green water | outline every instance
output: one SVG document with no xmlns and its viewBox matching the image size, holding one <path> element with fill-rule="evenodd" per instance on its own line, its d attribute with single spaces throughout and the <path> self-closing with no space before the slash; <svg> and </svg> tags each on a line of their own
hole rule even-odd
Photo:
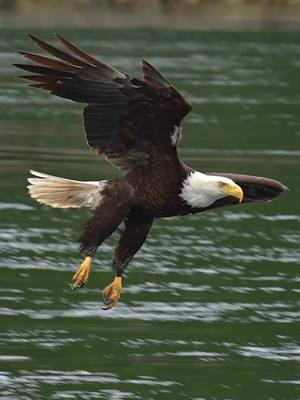
<svg viewBox="0 0 300 400">
<path fill-rule="evenodd" d="M 135 30 L 131 31 L 78 31 L 60 32 L 105 61 L 132 73 L 139 74 L 138 60 L 142 55 L 153 63 L 193 101 L 193 112 L 185 119 L 181 155 L 185 161 L 199 170 L 238 172 L 268 176 L 280 180 L 292 189 L 271 204 L 255 204 L 222 209 L 198 216 L 160 220 L 156 222 L 146 243 L 128 269 L 121 301 L 115 309 L 104 312 L 99 307 L 100 290 L 112 280 L 110 265 L 117 237 L 113 237 L 100 248 L 88 287 L 72 292 L 67 285 L 81 260 L 77 241 L 87 211 L 58 210 L 38 205 L 27 196 L 25 186 L 29 168 L 70 178 L 92 180 L 116 177 L 119 172 L 86 149 L 82 133 L 81 110 L 79 106 L 26 87 L 10 64 L 22 61 L 16 54 L 17 49 L 35 49 L 22 31 L 0 31 L 0 174 L 1 178 L 0 211 L 0 257 L 1 275 L 0 300 L 0 399 L 7 400 L 97 399 L 287 400 L 300 399 L 300 336 L 299 235 L 300 50 L 298 33 L 195 33 Z M 52 38 L 49 32 L 41 32 L 41 38 Z"/>
</svg>

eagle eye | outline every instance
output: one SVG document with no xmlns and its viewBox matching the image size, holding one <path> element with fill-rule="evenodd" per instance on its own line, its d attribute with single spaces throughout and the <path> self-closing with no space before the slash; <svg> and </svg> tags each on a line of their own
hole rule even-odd
<svg viewBox="0 0 300 400">
<path fill-rule="evenodd" d="M 227 184 L 228 183 L 223 182 L 219 182 L 219 186 L 220 188 L 224 188 Z"/>
</svg>

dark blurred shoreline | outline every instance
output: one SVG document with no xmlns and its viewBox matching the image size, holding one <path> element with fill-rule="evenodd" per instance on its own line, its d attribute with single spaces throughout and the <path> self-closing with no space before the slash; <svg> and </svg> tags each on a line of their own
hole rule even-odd
<svg viewBox="0 0 300 400">
<path fill-rule="evenodd" d="M 9 29 L 35 28 L 39 29 L 58 28 L 133 28 L 143 27 L 154 28 L 206 30 L 225 30 L 230 31 L 251 30 L 266 30 L 279 31 L 300 30 L 300 0 L 97 0 L 66 0 L 62 1 L 54 0 L 49 1 L 27 0 L 0 0 L 0 28 Z"/>
</svg>

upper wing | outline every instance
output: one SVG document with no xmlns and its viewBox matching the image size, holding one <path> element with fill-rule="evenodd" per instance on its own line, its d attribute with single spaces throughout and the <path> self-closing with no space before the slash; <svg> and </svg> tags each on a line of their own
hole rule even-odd
<svg viewBox="0 0 300 400">
<path fill-rule="evenodd" d="M 46 90 L 55 95 L 87 104 L 83 112 L 87 143 L 91 147 L 106 156 L 108 160 L 117 166 L 128 170 L 141 166 L 149 165 L 157 153 L 177 158 L 176 145 L 180 137 L 180 122 L 191 109 L 191 103 L 187 100 L 145 60 L 141 61 L 145 80 L 136 79 L 97 60 L 84 52 L 73 44 L 59 36 L 60 41 L 68 50 L 63 51 L 44 42 L 34 37 L 30 36 L 39 47 L 57 58 L 50 58 L 27 52 L 19 52 L 24 56 L 39 65 L 15 64 L 15 66 L 34 74 L 22 77 L 35 82 L 31 86 Z"/>
</svg>

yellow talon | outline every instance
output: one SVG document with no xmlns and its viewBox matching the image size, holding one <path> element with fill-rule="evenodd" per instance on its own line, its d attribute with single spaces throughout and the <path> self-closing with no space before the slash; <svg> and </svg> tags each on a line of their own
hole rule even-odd
<svg viewBox="0 0 300 400">
<path fill-rule="evenodd" d="M 92 257 L 87 256 L 77 270 L 72 279 L 71 286 L 72 289 L 75 289 L 80 288 L 86 284 L 88 280 L 92 261 Z"/>
<path fill-rule="evenodd" d="M 122 277 L 118 276 L 116 276 L 113 282 L 105 288 L 102 292 L 102 299 L 104 303 L 104 307 L 100 307 L 105 310 L 110 309 L 116 305 L 120 297 L 122 286 Z"/>
</svg>

